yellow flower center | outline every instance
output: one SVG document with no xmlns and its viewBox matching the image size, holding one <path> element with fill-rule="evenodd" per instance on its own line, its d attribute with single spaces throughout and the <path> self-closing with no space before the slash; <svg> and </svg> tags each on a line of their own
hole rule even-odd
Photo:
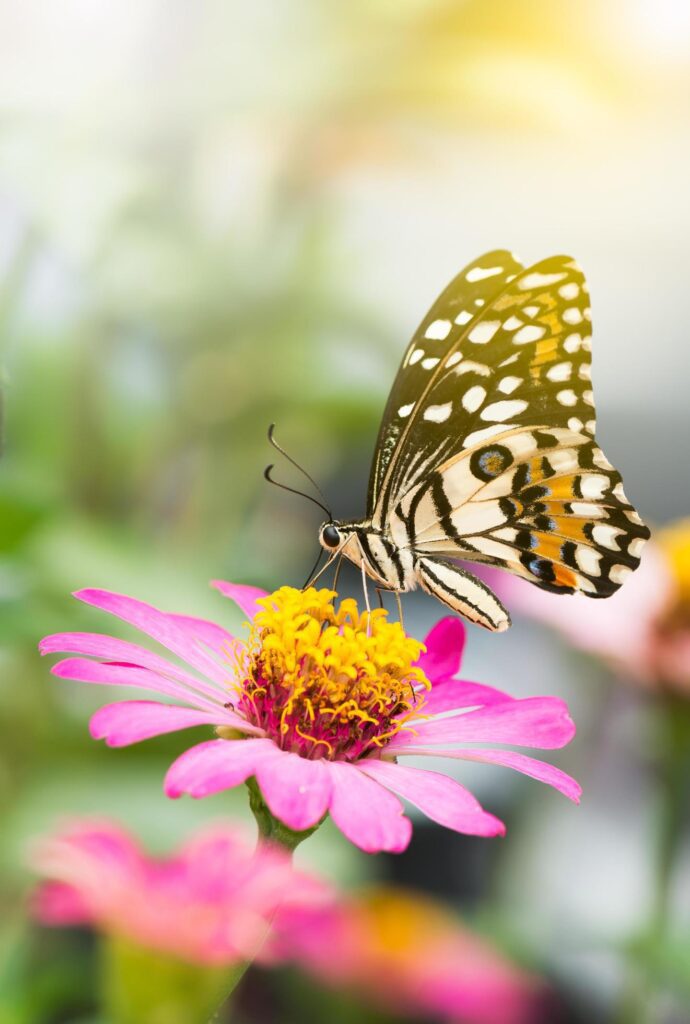
<svg viewBox="0 0 690 1024">
<path fill-rule="evenodd" d="M 282 749 L 293 751 L 305 757 L 354 760 L 385 746 L 387 741 L 419 714 L 424 703 L 424 692 L 431 686 L 421 670 L 414 665 L 425 646 L 407 636 L 399 623 L 388 621 L 385 609 L 360 614 L 354 599 L 343 600 L 336 608 L 334 591 L 312 588 L 302 591 L 285 586 L 259 602 L 262 610 L 256 614 L 241 668 L 242 688 L 239 704 L 247 719 L 264 729 Z"/>
</svg>

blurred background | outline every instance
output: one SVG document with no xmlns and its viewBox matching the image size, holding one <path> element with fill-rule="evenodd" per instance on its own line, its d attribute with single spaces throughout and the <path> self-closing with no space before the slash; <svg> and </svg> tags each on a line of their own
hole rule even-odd
<svg viewBox="0 0 690 1024">
<path fill-rule="evenodd" d="M 0 472 L 0 959 L 0 1021 L 27 1024 L 86 1019 L 93 1009 L 94 983 L 85 939 L 47 937 L 25 919 L 25 843 L 69 812 L 118 816 L 154 849 L 166 850 L 194 824 L 229 811 L 246 816 L 244 794 L 170 804 L 160 793 L 165 766 L 190 742 L 191 733 L 112 752 L 88 739 L 86 719 L 104 696 L 52 679 L 35 646 L 45 632 L 110 626 L 68 596 L 78 586 L 102 586 L 241 628 L 241 622 L 206 582 L 216 576 L 267 586 L 301 584 L 316 553 L 317 510 L 264 484 L 267 425 L 275 420 L 279 439 L 317 477 L 339 516 L 361 515 L 377 423 L 405 343 L 431 302 L 461 266 L 488 248 L 509 247 L 529 263 L 558 252 L 572 253 L 586 270 L 592 295 L 598 439 L 625 478 L 627 494 L 653 528 L 688 513 L 688 238 L 690 234 L 690 7 L 685 0 L 450 0 L 235 2 L 231 0 L 64 0 L 59 4 L 0 2 L 0 292 L 5 447 Z M 677 809 L 677 850 L 664 943 L 643 941 L 655 899 L 655 852 L 660 814 L 654 779 L 657 703 L 651 693 L 625 684 L 536 624 L 519 619 L 505 637 L 470 631 L 464 674 L 521 695 L 548 693 L 568 698 L 580 730 L 577 741 L 553 760 L 581 780 L 586 794 L 579 810 L 539 784 L 490 767 L 464 765 L 456 772 L 509 827 L 506 840 L 472 840 L 420 823 L 407 854 L 366 859 L 327 826 L 300 851 L 300 861 L 351 883 L 390 880 L 433 893 L 554 987 L 566 1022 L 690 1021 L 690 859 L 682 828 L 688 804 Z M 410 599 L 405 622 L 418 637 L 442 614 L 430 598 Z M 299 1010 L 299 1019 L 328 1020 L 331 1010 Z"/>
</svg>

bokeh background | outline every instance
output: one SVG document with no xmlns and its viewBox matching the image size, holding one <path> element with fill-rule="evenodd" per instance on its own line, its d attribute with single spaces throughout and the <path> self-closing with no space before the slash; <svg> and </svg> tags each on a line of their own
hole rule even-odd
<svg viewBox="0 0 690 1024">
<path fill-rule="evenodd" d="M 690 6 L 683 0 L 382 0 L 378 1 L 66 0 L 0 4 L 0 309 L 5 447 L 0 472 L 0 893 L 1 1021 L 29 1024 L 86 1019 L 93 1008 L 92 950 L 85 938 L 42 933 L 25 918 L 26 842 L 69 812 L 118 815 L 155 849 L 166 850 L 195 823 L 229 811 L 245 816 L 244 795 L 170 803 L 160 793 L 164 768 L 192 735 L 159 739 L 129 750 L 109 751 L 87 739 L 86 720 L 103 697 L 52 679 L 35 651 L 39 636 L 64 629 L 103 628 L 103 621 L 67 596 L 77 586 L 103 586 L 242 627 L 206 580 L 218 576 L 268 586 L 301 584 L 314 557 L 317 510 L 264 484 L 267 424 L 318 479 L 340 515 L 361 514 L 378 419 L 403 348 L 426 308 L 460 267 L 485 249 L 508 246 L 529 263 L 559 251 L 574 254 L 587 272 L 593 301 L 594 371 L 600 442 L 624 475 L 628 494 L 652 526 L 688 513 L 688 239 L 690 235 Z M 622 684 L 537 626 L 520 620 L 505 637 L 470 632 L 466 675 L 520 694 L 553 693 L 570 700 L 580 735 L 557 763 L 582 781 L 586 795 L 579 810 L 537 784 L 488 767 L 463 766 L 457 773 L 510 826 L 507 840 L 470 840 L 421 823 L 406 855 L 366 859 L 326 826 L 299 854 L 302 861 L 349 882 L 392 879 L 435 893 L 556 988 L 565 1022 L 689 1021 L 690 992 L 690 864 L 681 855 L 674 874 L 669 943 L 646 959 L 642 936 L 654 901 L 654 850 L 659 814 L 653 782 L 654 698 Z M 422 598 L 408 601 L 407 624 L 419 635 L 440 616 L 439 606 Z M 301 994 L 284 1020 L 310 1018 Z M 265 1019 L 247 998 L 247 1021 Z M 648 982 L 644 998 L 635 994 L 641 972 Z M 336 1019 L 321 1007 L 311 1019 Z M 281 479 L 298 483 L 287 465 Z"/>
</svg>

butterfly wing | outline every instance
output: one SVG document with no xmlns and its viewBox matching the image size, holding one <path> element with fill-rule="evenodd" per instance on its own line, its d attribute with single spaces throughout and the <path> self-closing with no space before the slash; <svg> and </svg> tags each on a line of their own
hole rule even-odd
<svg viewBox="0 0 690 1024">
<path fill-rule="evenodd" d="M 409 447 L 408 419 L 425 387 L 436 376 L 435 371 L 455 344 L 467 334 L 467 330 L 478 320 L 483 309 L 524 269 L 513 254 L 501 249 L 485 254 L 462 270 L 444 290 L 430 309 L 415 333 L 403 357 L 383 414 L 370 473 L 367 508 L 369 517 L 373 514 L 381 495 L 381 485 L 392 462 L 399 460 L 403 446 Z M 416 444 L 416 453 L 420 459 L 427 455 L 426 444 L 436 447 L 436 438 L 431 434 L 422 435 L 417 431 L 412 443 Z"/>
<path fill-rule="evenodd" d="M 413 548 L 419 554 L 464 558 L 497 564 L 557 593 L 579 590 L 592 596 L 609 596 L 638 563 L 640 550 L 649 533 L 623 492 L 621 479 L 594 441 L 595 425 L 590 365 L 591 341 L 588 291 L 581 270 L 573 259 L 559 255 L 503 280 L 503 287 L 445 346 L 427 378 L 416 377 L 416 392 L 413 398 L 411 378 L 406 381 L 408 403 L 396 409 L 388 436 L 398 436 L 379 482 L 371 518 L 375 527 L 387 524 L 397 543 Z M 417 334 L 428 334 L 428 317 Z M 438 302 L 430 315 L 440 314 Z"/>
<path fill-rule="evenodd" d="M 457 558 L 497 565 L 557 593 L 573 593 L 576 589 L 596 598 L 610 596 L 638 564 L 641 550 L 650 533 L 625 495 L 620 477 L 590 436 L 566 428 L 511 428 L 454 456 L 413 489 L 398 504 L 393 522 L 404 523 L 406 538 L 418 555 Z"/>
</svg>

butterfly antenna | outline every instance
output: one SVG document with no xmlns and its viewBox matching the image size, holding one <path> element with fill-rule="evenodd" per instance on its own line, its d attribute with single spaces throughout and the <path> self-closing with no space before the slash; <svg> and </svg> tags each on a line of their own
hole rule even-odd
<svg viewBox="0 0 690 1024">
<path fill-rule="evenodd" d="M 268 432 L 268 439 L 270 444 L 278 451 L 296 468 L 310 481 L 320 496 L 323 502 L 323 506 L 329 516 L 329 520 L 333 518 L 332 513 L 326 508 L 326 499 L 321 489 L 314 479 L 300 464 L 295 461 L 275 439 L 274 434 L 275 428 L 275 424 L 271 423 L 269 427 Z"/>
<path fill-rule="evenodd" d="M 309 500 L 322 509 L 331 521 L 332 517 L 331 512 L 323 503 L 307 493 L 288 486 L 277 481 L 270 475 L 274 467 L 271 463 L 264 471 L 264 478 L 270 483 L 284 490 L 302 497 Z"/>
</svg>

